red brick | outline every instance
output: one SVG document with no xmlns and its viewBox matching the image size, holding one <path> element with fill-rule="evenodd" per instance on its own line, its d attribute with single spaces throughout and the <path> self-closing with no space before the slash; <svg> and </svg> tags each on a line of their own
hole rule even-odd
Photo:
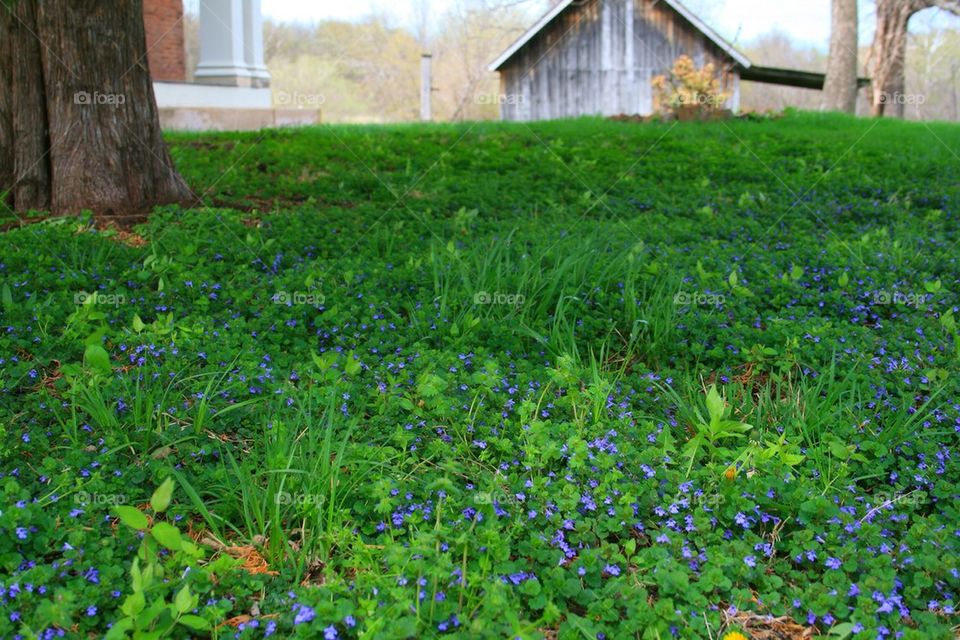
<svg viewBox="0 0 960 640">
<path fill-rule="evenodd" d="M 183 82 L 186 78 L 186 71 L 183 20 L 183 0 L 144 0 L 144 19 L 148 52 L 149 69 L 154 80 Z"/>
</svg>

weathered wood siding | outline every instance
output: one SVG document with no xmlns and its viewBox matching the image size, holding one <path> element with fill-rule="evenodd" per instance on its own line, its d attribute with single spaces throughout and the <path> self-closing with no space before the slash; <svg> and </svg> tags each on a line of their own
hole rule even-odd
<svg viewBox="0 0 960 640">
<path fill-rule="evenodd" d="M 731 91 L 740 87 L 729 56 L 670 7 L 654 0 L 583 0 L 582 4 L 573 4 L 538 33 L 501 68 L 502 116 L 504 120 L 538 120 L 586 115 L 649 114 L 653 111 L 652 78 L 669 70 L 676 58 L 683 54 L 690 56 L 699 67 L 711 61 L 723 73 L 725 86 Z M 738 107 L 738 95 L 729 101 L 732 108 Z"/>
</svg>

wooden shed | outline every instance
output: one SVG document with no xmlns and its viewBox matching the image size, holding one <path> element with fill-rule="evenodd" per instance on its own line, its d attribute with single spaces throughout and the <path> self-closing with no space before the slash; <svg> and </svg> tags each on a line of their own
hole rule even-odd
<svg viewBox="0 0 960 640">
<path fill-rule="evenodd" d="M 736 112 L 739 108 L 741 79 L 812 88 L 822 88 L 823 74 L 756 66 L 677 0 L 561 0 L 490 65 L 490 71 L 499 71 L 501 78 L 501 117 L 506 120 L 538 120 L 586 115 L 651 114 L 654 108 L 653 78 L 668 71 L 679 56 L 686 54 L 699 67 L 712 62 L 721 79 L 723 90 L 731 95 L 726 106 Z"/>
</svg>

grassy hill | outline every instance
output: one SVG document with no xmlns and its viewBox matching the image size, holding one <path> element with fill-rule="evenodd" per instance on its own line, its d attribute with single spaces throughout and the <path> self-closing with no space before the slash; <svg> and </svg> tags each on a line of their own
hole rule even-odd
<svg viewBox="0 0 960 640">
<path fill-rule="evenodd" d="M 173 158 L 198 197 L 196 208 L 163 208 L 133 234 L 94 230 L 84 217 L 13 226 L 0 239 L 0 637 L 55 637 L 58 629 L 77 637 L 157 632 L 143 637 L 328 637 L 716 638 L 731 630 L 762 637 L 952 637 L 960 580 L 958 525 L 960 210 L 960 127 L 792 113 L 781 119 L 643 125 L 586 119 L 566 122 L 355 127 L 169 136 Z"/>
</svg>

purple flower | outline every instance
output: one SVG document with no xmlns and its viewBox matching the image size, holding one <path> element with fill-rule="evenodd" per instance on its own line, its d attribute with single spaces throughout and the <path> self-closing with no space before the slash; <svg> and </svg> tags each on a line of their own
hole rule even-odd
<svg viewBox="0 0 960 640">
<path fill-rule="evenodd" d="M 324 629 L 324 640 L 336 640 L 338 637 L 338 633 L 336 628 L 332 624 Z"/>
<path fill-rule="evenodd" d="M 438 623 L 437 627 L 440 632 L 445 632 L 453 628 L 459 627 L 460 622 L 456 614 L 453 614 L 450 619 Z"/>
<path fill-rule="evenodd" d="M 744 563 L 749 567 L 754 568 L 756 565 L 756 560 L 754 556 L 750 555 L 744 558 Z"/>
<path fill-rule="evenodd" d="M 841 568 L 842 562 L 838 558 L 832 557 L 828 557 L 825 562 L 826 567 L 830 569 L 837 570 Z"/>
<path fill-rule="evenodd" d="M 294 605 L 292 610 L 296 613 L 294 620 L 294 624 L 297 625 L 312 621 L 315 617 L 315 611 L 311 608 L 305 605 L 299 604 Z"/>
<path fill-rule="evenodd" d="M 621 570 L 618 565 L 613 564 L 609 564 L 604 567 L 604 572 L 612 576 L 620 576 Z"/>
</svg>

